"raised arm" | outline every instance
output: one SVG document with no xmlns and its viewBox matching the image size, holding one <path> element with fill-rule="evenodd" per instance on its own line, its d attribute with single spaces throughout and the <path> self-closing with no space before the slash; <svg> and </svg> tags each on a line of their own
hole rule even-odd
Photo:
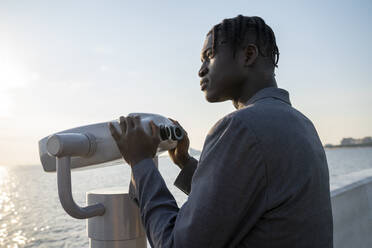
<svg viewBox="0 0 372 248">
<path fill-rule="evenodd" d="M 179 126 L 184 132 L 184 136 L 182 140 L 177 143 L 177 147 L 173 149 L 168 151 L 169 156 L 172 160 L 181 170 L 179 174 L 174 183 L 174 185 L 184 192 L 187 196 L 191 190 L 191 182 L 192 178 L 197 166 L 198 162 L 197 160 L 189 155 L 189 144 L 190 142 L 187 133 L 177 120 L 170 119 L 173 123 Z"/>
<path fill-rule="evenodd" d="M 192 181 L 192 188 L 187 202 L 179 209 L 173 197 L 167 188 L 164 181 L 159 172 L 155 167 L 151 159 L 145 159 L 132 167 L 133 177 L 135 182 L 134 193 L 139 203 L 141 215 L 150 243 L 154 247 L 235 247 L 239 243 L 231 243 L 240 241 L 248 233 L 265 211 L 266 189 L 266 171 L 257 140 L 251 130 L 243 123 L 229 116 L 218 124 L 207 137 L 199 163 Z"/>
</svg>

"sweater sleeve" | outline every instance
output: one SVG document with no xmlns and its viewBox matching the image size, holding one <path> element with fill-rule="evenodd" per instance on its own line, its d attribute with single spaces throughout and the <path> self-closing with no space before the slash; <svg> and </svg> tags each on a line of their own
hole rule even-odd
<svg viewBox="0 0 372 248">
<path fill-rule="evenodd" d="M 187 164 L 186 163 L 176 179 L 174 183 L 175 186 L 181 190 L 186 194 L 189 195 L 189 194 L 191 190 L 191 184 L 192 178 L 197 167 L 198 162 L 195 158 L 191 157 Z"/>
</svg>

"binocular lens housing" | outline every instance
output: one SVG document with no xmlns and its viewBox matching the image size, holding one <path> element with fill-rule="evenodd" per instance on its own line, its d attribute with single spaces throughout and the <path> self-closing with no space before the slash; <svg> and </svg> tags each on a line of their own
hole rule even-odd
<svg viewBox="0 0 372 248">
<path fill-rule="evenodd" d="M 178 141 L 182 139 L 184 134 L 183 133 L 180 127 L 174 126 L 169 126 L 161 125 L 159 126 L 160 130 L 160 136 L 162 140 L 171 140 Z"/>
</svg>

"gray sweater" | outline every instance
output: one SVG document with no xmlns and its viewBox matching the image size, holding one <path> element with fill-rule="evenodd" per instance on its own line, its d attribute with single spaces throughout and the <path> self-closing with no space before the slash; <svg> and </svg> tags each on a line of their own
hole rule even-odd
<svg viewBox="0 0 372 248">
<path fill-rule="evenodd" d="M 151 247 L 201 248 L 212 247 L 261 247 L 284 248 L 293 247 L 300 248 L 307 247 L 326 248 L 333 247 L 333 231 L 328 168 L 325 153 L 316 131 L 311 121 L 291 106 L 287 90 L 275 88 L 265 88 L 252 97 L 244 107 L 229 114 L 215 124 L 208 134 L 199 161 L 191 160 L 184 168 L 174 183 L 185 192 L 189 194 L 188 199 L 180 209 L 151 159 L 146 159 L 133 166 L 132 173 L 134 183 L 130 185 L 130 194 L 139 205 L 142 219 Z"/>
</svg>

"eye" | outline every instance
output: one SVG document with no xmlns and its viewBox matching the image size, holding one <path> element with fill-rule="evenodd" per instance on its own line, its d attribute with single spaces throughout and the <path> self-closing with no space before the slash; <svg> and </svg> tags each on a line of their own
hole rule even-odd
<svg viewBox="0 0 372 248">
<path fill-rule="evenodd" d="M 206 56 L 210 59 L 214 58 L 213 57 L 212 51 L 210 50 L 208 50 L 206 54 Z"/>
</svg>

